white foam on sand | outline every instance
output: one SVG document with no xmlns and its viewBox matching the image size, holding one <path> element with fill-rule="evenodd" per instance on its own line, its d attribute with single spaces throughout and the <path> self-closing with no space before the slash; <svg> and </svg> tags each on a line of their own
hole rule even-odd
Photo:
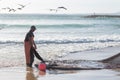
<svg viewBox="0 0 120 80">
<path fill-rule="evenodd" d="M 100 60 L 108 58 L 119 53 L 120 51 L 120 46 L 115 46 L 117 47 L 111 47 L 100 49 L 93 50 L 80 52 L 76 53 L 71 53 L 63 57 L 59 58 L 61 60 Z"/>
</svg>

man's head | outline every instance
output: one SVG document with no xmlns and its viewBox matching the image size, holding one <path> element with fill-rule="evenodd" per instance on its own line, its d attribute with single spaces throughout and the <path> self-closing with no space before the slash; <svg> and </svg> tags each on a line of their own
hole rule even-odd
<svg viewBox="0 0 120 80">
<path fill-rule="evenodd" d="M 30 30 L 33 32 L 37 29 L 36 28 L 33 24 L 33 27 L 32 25 Z"/>
</svg>

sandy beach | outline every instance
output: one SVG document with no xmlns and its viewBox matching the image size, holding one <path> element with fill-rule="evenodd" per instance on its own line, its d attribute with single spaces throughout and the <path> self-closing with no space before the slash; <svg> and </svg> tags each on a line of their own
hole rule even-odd
<svg viewBox="0 0 120 80">
<path fill-rule="evenodd" d="M 78 1 L 72 0 L 0 0 L 0 80 L 120 80 L 120 4 L 120 0 L 76 0 Z M 45 72 L 41 71 L 37 68 L 38 64 L 44 60 L 46 60 L 47 69 Z M 30 50 L 31 44 L 34 43 L 37 45 L 33 45 L 38 53 L 43 59 L 43 60 L 39 60 L 36 56 L 34 52 Z M 32 56 L 34 59 L 30 59 L 30 64 L 34 60 L 31 68 L 26 67 L 26 63 L 29 64 L 29 58 L 25 55 L 30 53 L 28 52 L 33 53 Z M 28 46 L 24 46 L 24 41 L 30 41 L 29 49 L 28 50 Z M 30 30 L 31 26 L 35 26 L 37 30 Z M 31 41 L 33 38 L 34 36 L 34 41 Z M 30 34 L 27 37 L 26 34 Z"/>
<path fill-rule="evenodd" d="M 55 79 L 62 80 L 74 80 L 72 79 L 78 80 L 82 79 L 83 80 L 94 80 L 92 79 L 99 80 L 120 80 L 120 69 L 109 69 L 93 70 L 74 70 L 76 71 L 71 70 L 67 71 L 59 70 L 46 70 L 46 72 L 39 71 L 39 70 L 34 67 L 32 68 L 27 68 L 24 66 L 20 67 L 16 66 L 18 67 L 6 67 L 0 68 L 0 79 L 5 80 L 51 80 Z M 111 56 L 114 55 L 119 52 L 119 49 L 120 47 L 111 47 L 107 48 L 101 49 L 89 51 L 84 52 L 84 54 L 81 52 L 74 54 L 74 55 L 74 59 L 79 59 L 96 60 L 100 60 Z M 73 55 L 73 54 L 69 54 L 68 56 L 63 57 L 63 59 L 68 59 L 68 60 L 72 58 L 71 56 Z M 109 53 L 111 54 L 106 54 Z M 79 56 L 78 58 L 76 57 Z"/>
</svg>

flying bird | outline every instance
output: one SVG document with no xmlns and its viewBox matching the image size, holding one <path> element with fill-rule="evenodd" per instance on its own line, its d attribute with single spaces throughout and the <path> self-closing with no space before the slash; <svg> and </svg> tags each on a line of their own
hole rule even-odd
<svg viewBox="0 0 120 80">
<path fill-rule="evenodd" d="M 24 8 L 29 4 L 31 3 L 29 3 L 25 5 L 21 4 L 19 4 L 17 5 L 21 6 L 16 9 L 21 10 Z"/>
<path fill-rule="evenodd" d="M 20 6 L 16 8 L 7 7 L 3 8 L 0 9 L 4 10 L 8 10 L 8 12 L 14 12 L 18 10 L 21 10 L 26 7 L 26 5 L 18 4 L 16 4 Z M 0 1 L 1 1 L 2 0 L 0 0 Z M 29 2 L 29 4 L 30 4 L 30 3 Z M 28 4 L 27 3 L 27 5 L 28 5 Z"/>
<path fill-rule="evenodd" d="M 12 8 L 8 10 L 10 11 L 9 12 L 13 11 L 14 13 L 16 10 Z"/>
<path fill-rule="evenodd" d="M 66 10 L 68 9 L 62 6 L 57 8 L 58 9 L 62 9 Z"/>
<path fill-rule="evenodd" d="M 8 10 L 10 13 L 11 11 L 15 12 L 16 10 L 12 8 L 8 7 L 4 8 L 1 9 L 5 10 Z"/>
<path fill-rule="evenodd" d="M 16 9 L 21 10 L 27 5 L 18 4 L 18 5 L 21 6 Z"/>
<path fill-rule="evenodd" d="M 55 9 L 48 9 L 51 11 L 56 11 L 57 12 L 59 10 Z"/>
<path fill-rule="evenodd" d="M 18 4 L 20 6 L 22 7 L 20 8 L 23 8 L 27 5 Z"/>
</svg>

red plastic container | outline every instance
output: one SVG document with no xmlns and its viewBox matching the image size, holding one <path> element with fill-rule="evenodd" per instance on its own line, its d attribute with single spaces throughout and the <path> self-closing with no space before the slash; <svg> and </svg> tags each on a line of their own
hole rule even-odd
<svg viewBox="0 0 120 80">
<path fill-rule="evenodd" d="M 42 71 L 46 71 L 46 64 L 45 63 L 41 63 L 38 65 L 38 69 Z"/>
</svg>

